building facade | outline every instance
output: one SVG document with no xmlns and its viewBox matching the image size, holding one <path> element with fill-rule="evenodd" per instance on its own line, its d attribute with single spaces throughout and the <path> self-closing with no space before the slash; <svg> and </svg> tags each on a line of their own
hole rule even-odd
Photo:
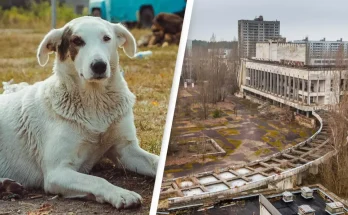
<svg viewBox="0 0 348 215">
<path fill-rule="evenodd" d="M 331 105 L 338 104 L 342 98 L 342 96 L 347 94 L 348 90 L 348 72 L 347 67 L 337 67 L 333 65 L 328 65 L 324 67 L 312 60 L 307 44 L 281 43 L 275 43 L 271 41 L 267 43 L 258 43 L 256 46 L 256 57 L 249 59 L 243 58 L 239 76 L 239 84 L 244 97 L 255 97 L 275 103 L 288 106 L 302 111 L 309 112 L 318 109 L 326 109 Z"/>
<path fill-rule="evenodd" d="M 250 58 L 256 56 L 256 42 L 264 42 L 270 40 L 268 39 L 280 38 L 280 21 L 264 21 L 262 16 L 253 20 L 238 20 L 238 32 L 239 52 L 239 56 L 245 58 Z"/>
<path fill-rule="evenodd" d="M 346 60 L 348 60 L 348 41 L 343 41 L 342 39 L 335 41 L 326 41 L 325 38 L 319 41 L 311 41 L 307 38 L 303 40 L 298 40 L 294 41 L 294 43 L 301 44 L 306 44 L 307 49 L 308 53 L 308 57 L 310 60 L 308 63 L 312 65 L 336 65 L 339 57 L 340 56 Z"/>
</svg>

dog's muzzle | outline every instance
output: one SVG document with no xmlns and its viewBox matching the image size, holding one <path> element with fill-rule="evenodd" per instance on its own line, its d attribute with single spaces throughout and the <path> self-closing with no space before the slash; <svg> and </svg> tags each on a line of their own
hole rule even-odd
<svg viewBox="0 0 348 215">
<path fill-rule="evenodd" d="M 101 79 L 106 78 L 106 74 L 107 64 L 103 61 L 97 61 L 93 63 L 90 66 L 93 73 L 93 79 Z"/>
</svg>

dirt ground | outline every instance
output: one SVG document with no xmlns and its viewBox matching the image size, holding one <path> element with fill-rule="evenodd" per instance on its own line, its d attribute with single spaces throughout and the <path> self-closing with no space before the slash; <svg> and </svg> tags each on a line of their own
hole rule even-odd
<svg viewBox="0 0 348 215">
<path fill-rule="evenodd" d="M 28 190 L 23 199 L 17 199 L 13 201 L 0 200 L 0 215 L 24 214 L 33 215 L 60 214 L 76 215 L 79 214 L 116 214 L 120 215 L 125 214 L 147 214 L 149 213 L 152 197 L 154 179 L 147 177 L 108 165 L 105 168 L 100 166 L 94 169 L 91 174 L 97 176 L 104 178 L 114 185 L 137 192 L 139 194 L 143 197 L 143 202 L 141 208 L 122 210 L 118 211 L 115 208 L 108 204 L 102 204 L 92 201 L 80 199 L 65 199 L 56 195 L 46 194 L 41 190 Z"/>
</svg>

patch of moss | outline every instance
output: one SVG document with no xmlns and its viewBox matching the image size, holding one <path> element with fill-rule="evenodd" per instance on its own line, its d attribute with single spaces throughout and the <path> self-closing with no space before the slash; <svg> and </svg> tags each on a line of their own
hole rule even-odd
<svg viewBox="0 0 348 215">
<path fill-rule="evenodd" d="M 166 173 L 164 174 L 173 173 L 181 172 L 184 170 L 182 168 L 178 168 L 176 169 L 170 169 L 163 171 Z"/>
<path fill-rule="evenodd" d="M 238 135 L 240 134 L 239 130 L 231 128 L 226 128 L 228 129 L 221 129 L 217 131 L 217 132 L 223 136 L 234 135 Z"/>
<path fill-rule="evenodd" d="M 190 128 L 185 128 L 185 131 L 183 132 L 187 133 L 191 133 L 198 132 L 204 129 L 203 127 L 188 127 Z"/>
<path fill-rule="evenodd" d="M 234 145 L 236 149 L 240 147 L 239 146 L 243 143 L 242 142 L 241 140 L 229 139 L 227 140 Z"/>
<path fill-rule="evenodd" d="M 275 147 L 279 150 L 282 150 L 283 148 L 283 144 L 278 138 L 276 141 L 272 142 L 267 142 L 274 147 Z"/>
<path fill-rule="evenodd" d="M 218 143 L 219 146 L 223 148 L 224 147 L 224 143 L 219 139 L 214 139 L 216 143 Z"/>
<path fill-rule="evenodd" d="M 282 139 L 284 139 L 284 136 L 279 136 L 279 133 L 275 133 L 278 131 L 274 132 L 270 132 L 265 135 L 261 138 L 264 142 L 269 144 L 274 147 L 278 149 L 278 150 L 282 150 L 283 148 L 283 144 L 281 140 Z M 276 141 L 273 141 L 274 140 Z"/>
<path fill-rule="evenodd" d="M 258 156 L 268 154 L 272 151 L 271 150 L 267 148 L 262 148 L 258 149 L 258 150 L 254 152 L 254 155 Z"/>
<path fill-rule="evenodd" d="M 264 135 L 261 139 L 263 140 L 263 142 L 269 143 L 270 142 L 270 138 L 268 136 Z"/>
<path fill-rule="evenodd" d="M 239 148 L 239 147 L 242 143 L 242 141 L 240 140 L 232 139 L 228 139 L 228 141 L 233 145 L 224 145 L 223 149 L 225 150 L 226 154 L 226 155 L 230 155 L 230 154 L 235 152 L 235 150 Z"/>
<path fill-rule="evenodd" d="M 268 130 L 268 136 L 272 137 L 273 138 L 277 138 L 279 135 L 279 131 L 275 130 Z"/>
<path fill-rule="evenodd" d="M 218 156 L 213 155 L 209 155 L 204 157 L 207 159 L 209 159 L 215 161 L 218 159 Z"/>
<path fill-rule="evenodd" d="M 258 128 L 261 129 L 265 130 L 266 129 L 265 126 L 263 126 L 259 125 Z"/>
<path fill-rule="evenodd" d="M 193 164 L 191 163 L 186 163 L 184 166 L 185 169 L 192 169 L 193 168 Z"/>
<path fill-rule="evenodd" d="M 188 152 L 193 153 L 198 152 L 197 146 L 192 144 L 190 146 L 189 144 L 188 151 Z"/>
<path fill-rule="evenodd" d="M 308 137 L 308 135 L 306 131 L 302 130 L 299 132 L 300 137 L 304 138 Z"/>
</svg>

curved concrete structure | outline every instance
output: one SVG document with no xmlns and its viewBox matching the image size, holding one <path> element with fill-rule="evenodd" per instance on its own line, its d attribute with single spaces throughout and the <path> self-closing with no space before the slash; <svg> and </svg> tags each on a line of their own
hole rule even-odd
<svg viewBox="0 0 348 215">
<path fill-rule="evenodd" d="M 328 126 L 325 120 L 325 113 L 318 114 L 313 111 L 313 116 L 315 116 L 320 126 L 316 133 L 306 140 L 292 147 L 259 160 L 253 161 L 244 165 L 233 166 L 215 171 L 204 172 L 190 176 L 177 178 L 163 181 L 161 191 L 161 200 L 168 199 L 168 208 L 179 207 L 183 205 L 204 203 L 207 199 L 217 201 L 235 196 L 242 192 L 265 186 L 271 183 L 278 183 L 281 188 L 286 189 L 288 185 L 293 183 L 292 177 L 296 177 L 297 182 L 301 183 L 301 173 L 307 170 L 314 173 L 318 172 L 318 165 L 326 159 L 333 153 L 329 147 L 329 137 L 327 132 Z"/>
</svg>

